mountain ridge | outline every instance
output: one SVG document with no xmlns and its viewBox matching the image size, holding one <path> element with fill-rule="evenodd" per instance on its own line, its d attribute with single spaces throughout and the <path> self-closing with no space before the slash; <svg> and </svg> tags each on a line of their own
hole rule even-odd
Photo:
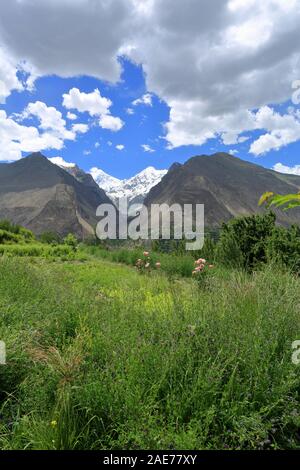
<svg viewBox="0 0 300 470">
<path fill-rule="evenodd" d="M 207 227 L 216 227 L 236 216 L 253 214 L 264 210 L 258 207 L 259 196 L 266 191 L 274 191 L 282 194 L 295 193 L 300 190 L 300 177 L 276 172 L 225 153 L 218 153 L 210 156 L 204 155 L 192 157 L 183 164 L 173 163 L 168 172 L 149 167 L 126 181 L 126 185 L 119 187 L 119 180 L 101 171 L 101 175 L 112 179 L 115 184 L 115 197 L 119 196 L 130 195 L 130 202 L 140 204 L 144 201 L 147 206 L 156 203 L 201 204 L 205 204 L 205 222 Z M 62 235 L 72 232 L 81 238 L 94 234 L 94 229 L 98 221 L 96 217 L 96 208 L 103 203 L 113 203 L 105 191 L 99 187 L 90 174 L 83 171 L 76 165 L 70 164 L 66 169 L 50 161 L 40 153 L 35 153 L 16 162 L 0 164 L 0 219 L 5 218 L 31 229 L 37 234 L 47 231 L 54 231 Z M 300 209 L 287 212 L 277 210 L 278 222 L 284 225 L 300 222 Z M 149 190 L 145 197 L 140 188 Z M 153 186 L 156 177 L 160 181 Z"/>
<path fill-rule="evenodd" d="M 282 174 L 255 164 L 245 161 L 226 153 L 217 153 L 213 155 L 200 155 L 192 157 L 183 164 L 173 164 L 168 172 L 156 186 L 151 189 L 145 200 L 145 204 L 149 206 L 154 203 L 183 204 L 205 204 L 205 218 L 206 226 L 216 227 L 236 216 L 243 215 L 249 215 L 264 210 L 258 208 L 259 197 L 266 191 L 272 191 L 284 194 L 291 192 L 296 192 L 300 190 L 300 177 L 293 175 Z M 278 222 L 285 225 L 300 222 L 300 211 L 296 210 L 286 213 L 276 211 Z"/>
<path fill-rule="evenodd" d="M 96 167 L 91 168 L 90 172 L 86 173 L 75 164 L 71 164 L 64 161 L 59 157 L 49 159 L 54 163 L 64 169 L 78 179 L 83 175 L 89 175 L 98 186 L 105 191 L 112 201 L 117 205 L 120 198 L 127 197 L 129 202 L 132 204 L 142 204 L 146 196 L 152 187 L 156 185 L 167 172 L 169 170 L 158 170 L 151 166 L 146 168 L 132 177 L 125 179 L 120 179 L 112 176 L 105 172 L 101 169 Z"/>
<path fill-rule="evenodd" d="M 99 188 L 90 175 L 80 181 L 60 167 L 52 163 L 40 153 L 36 152 L 16 162 L 10 163 L 1 163 L 0 168 L 0 218 L 9 220 L 31 229 L 34 233 L 39 234 L 45 231 L 53 231 L 63 236 L 70 232 L 74 232 L 80 239 L 94 234 L 94 228 L 97 222 L 96 215 L 96 209 L 102 203 L 111 203 L 111 201 L 103 190 Z"/>
</svg>

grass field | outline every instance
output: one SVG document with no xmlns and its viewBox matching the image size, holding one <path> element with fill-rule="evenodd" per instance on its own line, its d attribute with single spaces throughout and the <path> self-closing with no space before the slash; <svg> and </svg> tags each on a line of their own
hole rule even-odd
<svg viewBox="0 0 300 470">
<path fill-rule="evenodd" d="M 7 365 L 0 365 L 0 449 L 241 449 L 300 448 L 300 366 L 292 365 L 292 342 L 300 338 L 300 280 L 288 273 L 280 272 L 273 265 L 252 274 L 216 267 L 201 287 L 195 280 L 163 271 L 141 275 L 132 267 L 102 259 L 93 254 L 85 261 L 52 261 L 36 257 L 0 257 L 0 340 L 6 341 Z"/>
</svg>

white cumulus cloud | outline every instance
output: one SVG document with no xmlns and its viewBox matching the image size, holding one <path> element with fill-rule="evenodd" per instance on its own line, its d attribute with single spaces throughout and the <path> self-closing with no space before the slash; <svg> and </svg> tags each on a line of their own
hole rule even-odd
<svg viewBox="0 0 300 470">
<path fill-rule="evenodd" d="M 54 107 L 48 107 L 44 102 L 38 101 L 34 103 L 29 103 L 25 109 L 22 114 L 23 119 L 31 117 L 35 117 L 40 121 L 39 128 L 45 131 L 50 131 L 60 138 L 64 139 L 75 140 L 76 134 L 73 130 L 69 131 L 66 127 L 66 122 L 63 118 L 61 112 Z"/>
<path fill-rule="evenodd" d="M 68 111 L 67 114 L 67 119 L 71 120 L 75 120 L 77 119 L 77 115 L 74 113 L 72 113 Z"/>
<path fill-rule="evenodd" d="M 12 90 L 16 90 L 21 91 L 24 89 L 23 85 L 19 79 L 17 75 L 18 69 L 16 64 L 4 50 L 0 46 L 0 103 L 5 103 L 6 98 L 9 96 Z"/>
<path fill-rule="evenodd" d="M 62 157 L 52 157 L 47 159 L 52 162 L 52 163 L 64 168 L 73 168 L 77 165 L 74 163 L 69 162 L 65 161 Z"/>
<path fill-rule="evenodd" d="M 256 129 L 264 129 L 268 131 L 252 143 L 249 151 L 255 155 L 260 155 L 272 150 L 278 150 L 283 147 L 300 139 L 300 117 L 298 113 L 286 114 L 282 115 L 276 112 L 271 108 L 267 106 L 263 106 L 256 114 L 254 120 Z"/>
<path fill-rule="evenodd" d="M 124 122 L 118 117 L 115 117 L 111 115 L 107 114 L 106 115 L 102 115 L 99 120 L 99 125 L 104 129 L 110 130 L 114 132 L 118 131 L 124 126 Z"/>
<path fill-rule="evenodd" d="M 72 126 L 72 130 L 76 133 L 80 133 L 82 134 L 87 132 L 89 128 L 87 124 L 79 123 L 77 123 Z"/>
<path fill-rule="evenodd" d="M 59 150 L 63 147 L 64 143 L 63 139 L 51 132 L 46 132 L 40 133 L 36 127 L 30 126 L 24 126 L 13 120 L 12 118 L 8 117 L 5 111 L 0 110 L 0 139 L 1 143 L 0 150 L 0 161 L 12 161 L 20 159 L 22 156 L 22 152 L 35 152 L 50 149 L 55 149 Z"/>
<path fill-rule="evenodd" d="M 113 131 L 118 131 L 123 127 L 124 123 L 119 117 L 112 116 L 110 112 L 110 108 L 112 105 L 112 100 L 102 96 L 98 88 L 90 93 L 81 92 L 78 88 L 72 88 L 68 93 L 63 95 L 63 105 L 68 109 L 74 109 L 80 112 L 88 112 L 90 116 L 99 118 L 98 122 L 100 127 Z"/>
<path fill-rule="evenodd" d="M 0 110 L 0 140 L 1 144 L 0 153 L 0 161 L 11 161 L 20 159 L 22 156 L 22 152 L 35 152 L 50 149 L 61 150 L 64 146 L 65 140 L 75 141 L 78 133 L 82 133 L 88 131 L 88 126 L 84 124 L 75 124 L 70 130 L 66 126 L 66 121 L 62 118 L 62 113 L 53 107 L 49 107 L 41 101 L 33 103 L 29 103 L 23 112 L 14 118 L 8 116 L 4 110 Z M 37 119 L 38 125 L 24 125 L 16 121 L 21 121 L 33 118 Z"/>
<path fill-rule="evenodd" d="M 68 109 L 74 109 L 80 112 L 88 112 L 92 116 L 99 116 L 107 113 L 109 109 L 112 104 L 111 100 L 102 96 L 99 89 L 95 89 L 92 93 L 86 93 L 81 91 L 77 88 L 71 88 L 67 94 L 63 94 L 63 105 Z"/>
<path fill-rule="evenodd" d="M 280 163 L 276 163 L 273 167 L 273 171 L 274 170 L 280 173 L 288 174 L 292 174 L 300 176 L 300 165 L 297 165 L 290 167 L 279 162 Z"/>
</svg>

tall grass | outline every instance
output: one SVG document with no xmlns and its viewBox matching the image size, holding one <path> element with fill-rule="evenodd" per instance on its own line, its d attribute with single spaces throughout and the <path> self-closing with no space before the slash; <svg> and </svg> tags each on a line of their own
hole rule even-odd
<svg viewBox="0 0 300 470">
<path fill-rule="evenodd" d="M 59 258 L 68 260 L 77 258 L 75 251 L 71 246 L 65 245 L 47 245 L 40 243 L 29 243 L 25 245 L 23 244 L 6 244 L 0 245 L 0 256 L 25 257 L 34 257 L 55 258 Z M 84 257 L 82 253 L 79 257 Z"/>
<path fill-rule="evenodd" d="M 176 276 L 191 277 L 194 266 L 194 256 L 185 253 L 184 255 L 160 253 L 151 250 L 150 256 L 153 263 L 161 262 L 161 269 L 168 275 Z M 134 266 L 138 258 L 143 258 L 143 253 L 144 249 L 142 248 L 129 249 L 123 248 L 107 250 L 97 246 L 82 246 L 81 249 L 84 253 L 89 254 L 95 257 L 102 259 L 125 264 L 130 266 Z"/>
<path fill-rule="evenodd" d="M 0 366 L 0 398 L 1 402 L 0 449 L 11 449 L 238 449 L 300 448 L 299 437 L 300 418 L 299 397 L 300 378 L 299 368 L 291 363 L 291 343 L 300 337 L 300 281 L 286 272 L 277 272 L 272 265 L 250 275 L 239 271 L 216 270 L 210 279 L 208 288 L 202 289 L 191 279 L 170 279 L 162 273 L 141 276 L 131 268 L 97 259 L 80 264 L 42 262 L 38 264 L 19 258 L 4 258 L 0 259 L 0 338 L 6 342 L 8 361 L 7 366 Z"/>
</svg>

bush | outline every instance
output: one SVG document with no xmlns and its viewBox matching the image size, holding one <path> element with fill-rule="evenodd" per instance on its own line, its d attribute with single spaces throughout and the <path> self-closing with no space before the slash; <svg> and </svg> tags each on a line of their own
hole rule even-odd
<svg viewBox="0 0 300 470">
<path fill-rule="evenodd" d="M 49 231 L 45 231 L 47 232 L 43 232 L 40 236 L 39 239 L 42 243 L 51 244 L 57 244 L 61 243 L 61 239 L 59 235 L 57 233 Z"/>
<path fill-rule="evenodd" d="M 32 242 L 35 238 L 33 234 L 30 230 L 24 228 L 18 225 L 11 224 L 8 220 L 2 220 L 0 223 L 0 244 L 5 243 L 13 243 Z"/>
<path fill-rule="evenodd" d="M 228 232 L 222 236 L 221 240 L 217 246 L 216 252 L 215 254 L 215 258 L 217 262 L 229 267 L 234 268 L 242 268 L 244 265 L 244 260 L 242 252 L 236 239 L 233 233 Z"/>
<path fill-rule="evenodd" d="M 294 272 L 300 274 L 300 226 L 293 226 L 288 229 L 281 227 L 276 227 L 273 231 L 271 237 L 267 241 L 266 245 L 267 255 L 269 260 L 273 260 L 282 264 L 286 266 Z"/>
<path fill-rule="evenodd" d="M 8 220 L 0 220 L 0 229 L 5 230 L 9 232 L 17 234 L 20 232 L 21 228 L 21 226 L 13 224 Z"/>
<path fill-rule="evenodd" d="M 0 244 L 9 243 L 17 243 L 21 241 L 22 241 L 22 237 L 19 237 L 21 236 L 6 230 L 0 229 Z"/>
<path fill-rule="evenodd" d="M 221 235 L 217 249 L 217 261 L 236 267 L 242 266 L 247 269 L 253 269 L 258 263 L 267 262 L 267 251 L 266 244 L 268 239 L 272 234 L 275 227 L 276 217 L 274 213 L 270 212 L 263 215 L 255 215 L 236 218 L 223 225 Z"/>
<path fill-rule="evenodd" d="M 77 244 L 78 246 L 78 241 L 76 237 L 71 233 L 69 233 L 64 239 L 64 244 L 72 248 L 74 252 L 75 250 L 76 252 Z"/>
</svg>

